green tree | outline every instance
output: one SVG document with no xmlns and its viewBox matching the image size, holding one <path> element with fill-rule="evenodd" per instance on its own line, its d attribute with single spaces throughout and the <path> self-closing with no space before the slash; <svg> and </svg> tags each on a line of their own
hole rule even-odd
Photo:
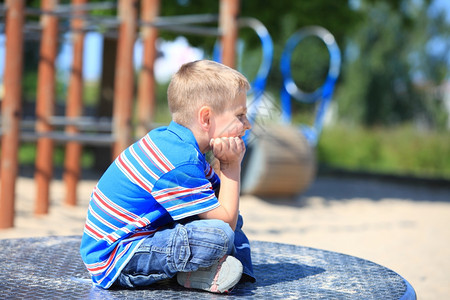
<svg viewBox="0 0 450 300">
<path fill-rule="evenodd" d="M 432 111 L 443 111 L 435 106 L 441 106 L 442 101 L 430 101 L 426 99 L 430 89 L 421 90 L 417 80 L 417 74 L 422 74 L 421 83 L 426 82 L 432 86 L 439 85 L 448 74 L 448 61 L 445 55 L 437 56 L 427 51 L 427 44 L 431 38 L 444 35 L 449 26 L 440 20 L 436 25 L 436 19 L 431 18 L 424 13 L 430 5 L 430 1 L 421 2 L 405 0 L 392 2 L 370 1 L 361 1 L 361 9 L 366 17 L 362 25 L 355 33 L 349 37 L 347 52 L 351 54 L 345 66 L 338 97 L 341 113 L 344 118 L 370 126 L 379 125 L 391 125 L 419 119 L 425 115 L 430 120 L 436 119 Z"/>
<path fill-rule="evenodd" d="M 348 4 L 348 0 L 330 1 L 326 0 L 306 1 L 270 1 L 240 0 L 240 17 L 254 17 L 263 23 L 268 30 L 274 43 L 274 54 L 273 65 L 268 83 L 268 89 L 279 92 L 282 82 L 279 67 L 280 57 L 286 42 L 293 33 L 304 26 L 315 25 L 323 26 L 332 32 L 340 45 L 344 44 L 345 36 L 362 20 L 360 12 L 351 9 Z M 164 0 L 161 6 L 161 16 L 168 16 L 206 13 L 217 14 L 219 10 L 219 1 L 201 0 Z M 314 53 L 313 57 L 320 61 L 326 61 L 327 52 L 316 53 L 317 46 L 312 42 L 310 47 L 306 46 L 299 49 L 295 55 L 299 60 L 293 59 L 296 71 L 295 78 L 299 77 L 299 82 L 305 82 L 305 89 L 314 89 L 317 84 L 316 80 L 308 81 L 311 76 L 310 63 L 316 61 L 311 56 L 310 52 Z M 242 71 L 247 74 L 252 74 L 251 67 L 256 68 L 259 64 L 258 58 L 260 53 L 260 42 L 257 36 L 250 30 L 241 30 L 239 36 L 245 43 L 246 53 Z M 189 43 L 211 50 L 217 38 L 188 35 Z M 172 38 L 178 34 L 164 32 L 160 32 L 161 37 Z M 322 71 L 319 70 L 319 78 Z"/>
</svg>

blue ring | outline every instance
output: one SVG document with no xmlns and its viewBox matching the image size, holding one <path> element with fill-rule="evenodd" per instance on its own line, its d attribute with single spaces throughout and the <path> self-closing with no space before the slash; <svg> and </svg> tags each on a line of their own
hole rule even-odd
<svg viewBox="0 0 450 300">
<path fill-rule="evenodd" d="M 332 34 L 324 28 L 317 26 L 309 26 L 299 30 L 291 36 L 287 42 L 281 57 L 281 61 L 280 66 L 283 77 L 283 85 L 288 94 L 298 101 L 309 103 L 314 103 L 324 95 L 324 89 L 331 84 L 334 84 L 339 75 L 341 60 L 340 50 Z M 295 83 L 292 77 L 291 66 L 291 60 L 292 54 L 297 45 L 307 36 L 315 36 L 321 39 L 325 43 L 330 55 L 330 60 L 328 74 L 326 79 L 323 85 L 310 93 L 303 92 Z"/>
</svg>

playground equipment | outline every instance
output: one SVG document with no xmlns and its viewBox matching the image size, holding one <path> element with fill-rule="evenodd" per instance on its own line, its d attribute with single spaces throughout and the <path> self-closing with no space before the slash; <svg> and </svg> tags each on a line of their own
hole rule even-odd
<svg viewBox="0 0 450 300">
<path fill-rule="evenodd" d="M 325 113 L 332 98 L 334 88 L 340 69 L 340 51 L 332 34 L 322 27 L 314 26 L 299 29 L 287 42 L 281 58 L 281 70 L 283 77 L 283 85 L 281 91 L 281 124 L 273 124 L 254 126 L 252 133 L 253 137 L 247 148 L 247 153 L 242 176 L 242 189 L 243 193 L 275 197 L 292 196 L 297 195 L 306 189 L 315 177 L 316 170 L 315 147 L 319 139 L 323 124 Z M 292 54 L 297 45 L 306 37 L 316 37 L 323 41 L 327 48 L 330 56 L 329 70 L 324 84 L 315 91 L 310 93 L 302 92 L 296 85 L 291 73 L 291 60 Z M 299 129 L 291 124 L 291 97 L 298 101 L 317 105 L 317 111 L 313 125 L 301 124 Z"/>
<path fill-rule="evenodd" d="M 283 77 L 283 84 L 281 94 L 282 122 L 287 124 L 291 122 L 292 113 L 291 108 L 291 97 L 298 101 L 312 104 L 318 103 L 314 124 L 311 126 L 305 124 L 301 125 L 301 130 L 310 145 L 314 147 L 317 143 L 320 136 L 324 120 L 325 113 L 332 98 L 335 84 L 340 72 L 341 57 L 339 48 L 332 34 L 324 28 L 317 26 L 309 26 L 301 29 L 294 33 L 287 43 L 281 58 L 281 70 Z M 330 60 L 329 64 L 328 73 L 323 85 L 310 93 L 305 93 L 296 85 L 291 73 L 291 59 L 292 53 L 297 45 L 304 39 L 311 36 L 319 38 L 326 46 L 330 56 Z"/>
<path fill-rule="evenodd" d="M 36 185 L 35 214 L 47 214 L 49 207 L 49 188 L 53 173 L 53 148 L 55 142 L 66 143 L 64 174 L 67 192 L 65 204 L 76 205 L 77 194 L 76 190 L 80 175 L 80 159 L 83 145 L 112 145 L 114 158 L 133 141 L 132 112 L 134 93 L 133 47 L 136 39 L 136 28 L 139 28 L 144 47 L 143 61 L 137 88 L 137 132 L 139 136 L 148 131 L 152 122 L 155 92 L 153 65 L 156 56 L 155 43 L 159 30 L 168 30 L 176 32 L 218 37 L 221 46 L 216 49 L 216 59 L 234 68 L 235 62 L 236 42 L 239 27 L 251 27 L 261 40 L 263 57 L 255 79 L 251 81 L 252 102 L 249 106 L 249 119 L 253 125 L 252 134 L 245 137 L 248 148 L 243 170 L 242 185 L 243 193 L 274 196 L 296 195 L 308 187 L 315 174 L 314 148 L 320 134 L 324 113 L 331 98 L 334 85 L 339 72 L 339 51 L 332 35 L 319 28 L 298 31 L 289 41 L 283 54 L 282 69 L 284 79 L 281 110 L 283 124 L 258 124 L 257 118 L 273 56 L 273 44 L 267 29 L 258 20 L 251 18 L 238 18 L 238 0 L 220 0 L 220 15 L 205 15 L 158 17 L 160 0 L 141 0 L 141 15 L 139 20 L 137 13 L 138 0 L 119 0 L 118 17 L 95 17 L 88 14 L 91 9 L 111 9 L 111 3 L 89 3 L 85 0 L 73 0 L 71 5 L 56 5 L 56 1 L 43 0 L 41 10 L 26 9 L 24 0 L 9 0 L 4 7 L 7 15 L 6 36 L 5 96 L 2 102 L 0 180 L 0 228 L 12 227 L 14 223 L 14 196 L 18 165 L 17 158 L 19 140 L 37 141 L 37 153 L 35 179 Z M 113 120 L 98 119 L 82 116 L 82 51 L 85 31 L 98 30 L 100 22 L 103 29 L 111 30 L 118 38 L 114 96 Z M 323 40 L 329 49 L 331 58 L 329 75 L 322 88 L 307 97 L 307 103 L 320 103 L 313 128 L 302 125 L 301 130 L 290 124 L 290 95 L 299 101 L 304 95 L 296 86 L 290 74 L 290 54 L 303 37 L 310 35 L 317 36 Z M 36 120 L 29 124 L 21 119 L 21 100 L 22 56 L 23 42 L 29 30 L 38 31 L 41 39 L 38 86 L 36 104 Z M 68 91 L 65 116 L 55 116 L 55 72 L 56 46 L 60 32 L 70 30 L 73 37 L 73 58 Z M 39 25 L 26 23 L 26 14 L 40 15 L 41 19 Z M 194 25 L 218 22 L 218 28 L 195 26 Z M 35 128 L 31 133 L 21 130 L 25 125 Z M 59 24 L 61 20 L 70 20 L 70 27 Z"/>
<path fill-rule="evenodd" d="M 0 228 L 12 227 L 14 223 L 14 204 L 15 184 L 18 167 L 17 157 L 18 147 L 21 136 L 21 84 L 23 59 L 21 55 L 24 40 L 32 29 L 32 35 L 40 37 L 41 43 L 37 93 L 35 133 L 28 134 L 25 138 L 37 140 L 37 152 L 35 178 L 36 186 L 35 214 L 47 214 L 49 206 L 49 188 L 53 173 L 53 154 L 54 142 L 67 143 L 64 178 L 67 186 L 66 205 L 76 205 L 76 188 L 80 175 L 80 162 L 81 148 L 83 144 L 113 144 L 113 156 L 117 155 L 132 142 L 132 106 L 134 79 L 133 60 L 133 48 L 136 37 L 136 28 L 140 28 L 145 52 L 142 70 L 139 76 L 137 110 L 141 113 L 138 117 L 139 124 L 150 124 L 154 97 L 153 62 L 156 56 L 155 43 L 158 29 L 177 31 L 188 31 L 218 36 L 222 43 L 222 62 L 234 68 L 235 52 L 235 42 L 237 31 L 238 0 L 220 0 L 220 10 L 218 20 L 218 29 L 192 26 L 194 24 L 210 21 L 211 16 L 158 17 L 160 0 L 119 0 L 118 5 L 118 18 L 104 17 L 88 15 L 89 10 L 111 8 L 111 3 L 90 3 L 86 0 L 72 0 L 71 5 L 58 5 L 58 1 L 50 0 L 42 0 L 40 9 L 25 8 L 25 0 L 10 0 L 0 7 L 2 12 L 6 12 L 6 63 L 4 76 L 5 94 L 2 104 L 2 125 L 0 131 L 2 142 L 2 150 L 0 164 Z M 81 132 L 82 126 L 96 126 L 97 121 L 81 117 L 82 105 L 82 76 L 81 63 L 84 32 L 98 29 L 114 31 L 118 38 L 116 68 L 114 91 L 114 105 L 111 132 L 92 135 Z M 66 116 L 58 119 L 54 117 L 55 97 L 55 70 L 56 48 L 60 31 L 70 30 L 74 37 L 74 54 L 68 95 Z M 41 19 L 39 23 L 26 21 L 27 14 L 38 15 Z M 65 132 L 55 131 L 55 123 L 66 128 Z M 141 3 L 141 19 L 138 21 L 137 8 Z M 60 24 L 60 20 L 70 21 L 70 27 Z"/>
</svg>

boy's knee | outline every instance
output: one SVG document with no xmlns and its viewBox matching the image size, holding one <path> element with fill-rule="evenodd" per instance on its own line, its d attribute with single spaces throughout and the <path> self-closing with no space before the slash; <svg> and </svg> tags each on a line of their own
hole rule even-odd
<svg viewBox="0 0 450 300">
<path fill-rule="evenodd" d="M 230 254 L 234 247 L 234 232 L 228 224 L 219 220 L 197 220 L 178 226 L 173 238 L 174 239 L 170 261 L 176 271 L 187 272 L 196 270 L 200 267 L 208 267 L 218 260 L 226 254 Z"/>
<path fill-rule="evenodd" d="M 191 228 L 194 235 L 196 235 L 195 240 L 202 239 L 206 243 L 211 243 L 217 246 L 221 245 L 225 248 L 226 254 L 230 254 L 234 246 L 234 238 L 235 234 L 229 224 L 221 220 L 213 219 L 206 220 L 195 221 L 185 227 Z"/>
<path fill-rule="evenodd" d="M 223 231 L 230 241 L 234 241 L 234 232 L 228 223 L 225 222 L 221 220 L 211 219 L 212 220 L 207 220 L 212 228 L 216 228 Z"/>
</svg>

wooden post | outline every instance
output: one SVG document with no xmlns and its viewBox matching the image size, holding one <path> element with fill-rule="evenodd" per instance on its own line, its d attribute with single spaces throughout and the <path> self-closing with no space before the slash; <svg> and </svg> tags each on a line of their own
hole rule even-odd
<svg viewBox="0 0 450 300">
<path fill-rule="evenodd" d="M 67 98 L 66 117 L 71 118 L 76 118 L 82 116 L 83 104 L 82 100 L 83 96 L 83 78 L 82 74 L 84 41 L 83 22 L 82 16 L 86 13 L 80 10 L 75 12 L 75 17 L 72 21 L 72 34 L 73 54 Z M 65 204 L 72 206 L 77 205 L 77 187 L 81 172 L 80 162 L 82 153 L 82 146 L 79 142 L 71 141 L 66 144 L 66 149 L 64 165 L 64 179 L 66 187 L 66 193 Z M 79 133 L 78 126 L 70 125 L 66 127 L 66 133 L 70 135 Z M 85 4 L 88 0 L 71 0 L 74 7 Z"/>
<path fill-rule="evenodd" d="M 6 28 L 6 46 L 5 65 L 4 80 L 5 94 L 2 103 L 2 128 L 3 132 L 1 138 L 0 185 L 0 228 L 9 228 L 14 226 L 14 215 L 15 189 L 18 166 L 18 152 L 20 129 L 20 120 L 22 112 L 21 102 L 22 94 L 22 85 L 23 47 L 23 34 L 24 12 L 25 0 L 9 0 L 7 3 Z"/>
<path fill-rule="evenodd" d="M 107 32 L 103 37 L 102 65 L 99 94 L 96 117 L 112 119 L 113 113 L 114 91 L 115 67 L 117 55 L 117 37 L 109 36 Z M 99 145 L 92 148 L 94 152 L 94 168 L 101 171 L 105 171 L 109 166 L 111 164 L 113 147 L 110 145 Z"/>
<path fill-rule="evenodd" d="M 222 63 L 230 67 L 235 68 L 235 63 L 236 41 L 238 34 L 238 27 L 237 20 L 239 12 L 239 0 L 220 0 L 220 9 L 219 24 L 222 35 L 221 42 L 222 40 Z"/>
<path fill-rule="evenodd" d="M 40 59 L 38 69 L 38 80 L 36 106 L 36 114 L 37 118 L 36 127 L 36 133 L 41 134 L 49 133 L 53 130 L 49 120 L 54 115 L 55 97 L 55 61 L 57 53 L 58 35 L 58 20 L 56 16 L 48 13 L 54 10 L 58 2 L 57 0 L 42 0 L 41 7 L 43 14 L 41 18 L 42 33 L 40 47 Z M 53 151 L 54 143 L 50 137 L 38 138 L 37 145 L 35 179 L 37 187 L 35 215 L 48 214 L 50 182 L 53 175 Z"/>
<path fill-rule="evenodd" d="M 113 158 L 117 157 L 123 150 L 131 144 L 132 140 L 132 107 L 134 94 L 133 91 L 134 87 L 133 52 L 136 35 L 137 17 L 137 0 L 119 0 L 119 17 L 121 21 L 119 33 L 116 66 L 115 87 L 114 96 L 113 119 L 113 131 L 116 141 L 113 148 Z"/>
<path fill-rule="evenodd" d="M 138 89 L 138 101 L 137 118 L 138 122 L 137 131 L 137 135 L 140 137 L 146 134 L 149 130 L 153 118 L 155 106 L 155 89 L 154 66 L 154 62 L 156 58 L 156 49 L 155 45 L 158 35 L 158 31 L 155 27 L 143 26 L 141 32 L 141 36 L 143 44 L 143 61 L 142 68 L 140 73 Z M 160 0 L 141 0 L 141 21 L 148 23 L 153 22 L 159 14 L 160 4 Z"/>
</svg>

